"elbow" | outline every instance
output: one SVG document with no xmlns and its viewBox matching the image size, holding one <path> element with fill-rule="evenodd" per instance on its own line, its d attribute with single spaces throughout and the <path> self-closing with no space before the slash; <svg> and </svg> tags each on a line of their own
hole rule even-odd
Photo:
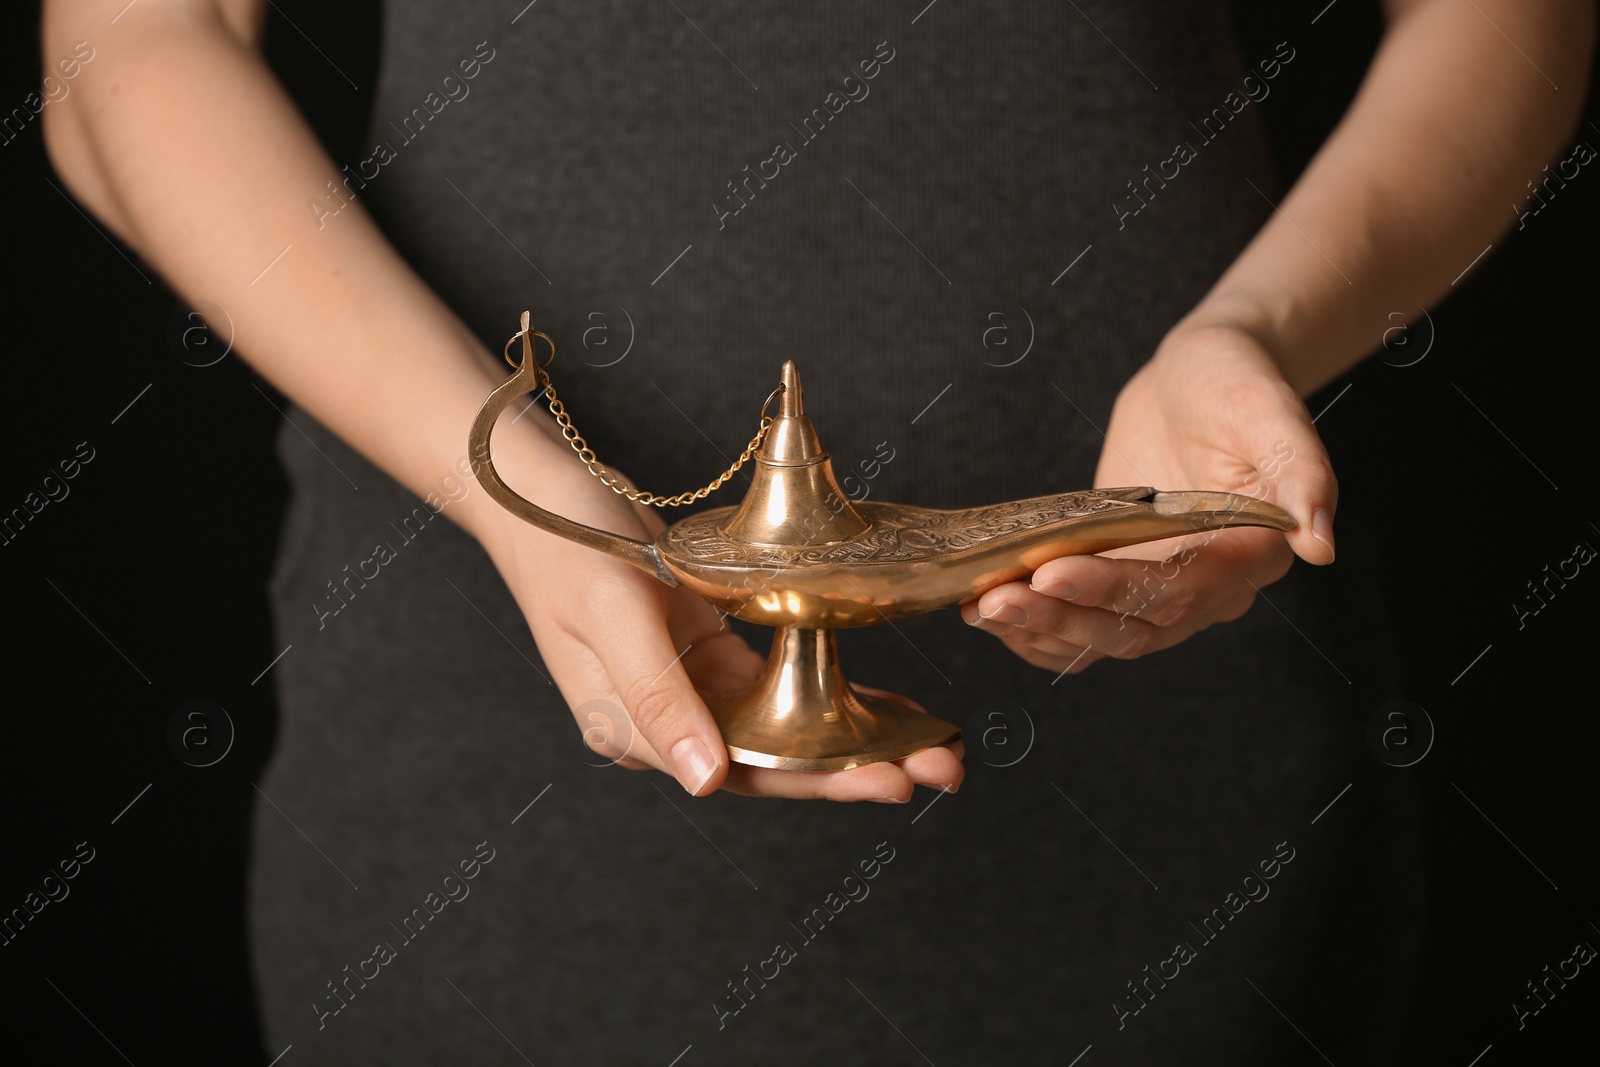
<svg viewBox="0 0 1600 1067">
<path fill-rule="evenodd" d="M 92 137 L 77 109 L 64 102 L 65 106 L 46 107 L 40 118 L 44 148 L 49 162 L 65 189 L 89 211 L 126 242 L 130 236 L 129 227 L 111 186 L 109 176 L 101 165 Z"/>
<path fill-rule="evenodd" d="M 127 145 L 126 129 L 133 123 L 162 121 L 136 102 L 151 76 L 148 63 L 134 62 L 154 43 L 171 40 L 175 30 L 212 27 L 249 48 L 260 48 L 267 0 L 149 0 L 135 12 L 125 0 L 43 0 L 40 38 L 42 69 L 50 76 L 44 88 L 49 103 L 39 116 L 47 159 L 72 197 L 136 251 L 140 244 L 135 215 L 125 204 L 125 189 L 119 184 L 120 162 L 106 141 Z M 113 36 L 104 32 L 104 26 L 115 23 L 126 12 L 129 16 Z"/>
<path fill-rule="evenodd" d="M 92 156 L 82 124 L 72 110 L 63 106 L 46 106 L 40 118 L 44 148 L 51 167 L 66 185 L 75 191 L 85 182 L 92 167 Z"/>
<path fill-rule="evenodd" d="M 98 159 L 84 115 L 85 98 L 97 80 L 90 75 L 97 50 L 85 39 L 72 39 L 51 17 L 55 4 L 46 4 L 44 31 L 41 36 L 42 68 L 45 72 L 43 94 L 44 104 L 39 119 L 45 152 L 50 164 L 66 189 L 94 214 L 122 235 L 126 234 L 106 177 Z"/>
<path fill-rule="evenodd" d="M 64 179 L 82 161 L 83 133 L 78 120 L 75 95 L 81 99 L 83 86 L 93 80 L 78 81 L 97 54 L 85 39 L 69 43 L 54 3 L 45 4 L 44 23 L 40 37 L 42 83 L 38 92 L 42 101 L 39 115 L 46 152 L 51 164 Z"/>
</svg>

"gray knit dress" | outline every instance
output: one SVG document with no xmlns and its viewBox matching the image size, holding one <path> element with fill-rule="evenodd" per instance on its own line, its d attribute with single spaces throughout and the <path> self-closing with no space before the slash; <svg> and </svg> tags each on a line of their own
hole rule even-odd
<svg viewBox="0 0 1600 1067">
<path fill-rule="evenodd" d="M 1068 1064 L 1312 1063 L 1388 1063 L 1411 988 L 1422 923 L 1413 802 L 1364 745 L 1365 723 L 1389 679 L 1359 515 L 1341 515 L 1341 561 L 1327 573 L 1299 565 L 1244 617 L 1163 653 L 1054 680 L 949 613 L 842 635 L 844 666 L 855 680 L 904 692 L 967 729 L 968 779 L 957 795 L 921 791 L 909 806 L 688 797 L 667 777 L 594 765 L 508 591 L 447 510 L 471 484 L 444 469 L 429 507 L 298 411 L 279 445 L 295 491 L 272 589 L 283 658 L 274 670 L 282 721 L 255 819 L 250 914 L 259 995 L 274 1055 L 294 1064 Z M 561 347 L 553 372 L 563 398 L 597 453 L 647 488 L 671 492 L 706 482 L 747 440 L 783 359 L 798 360 L 811 414 L 853 494 L 931 506 L 965 506 L 1090 486 L 1114 394 L 1250 239 L 1282 192 L 1263 139 L 1258 100 L 1295 86 L 1297 40 L 1261 56 L 1237 54 L 1223 2 L 795 3 L 391 0 L 369 150 L 342 163 L 356 194 L 418 270 L 496 351 L 525 307 Z M 738 478 L 708 503 L 736 503 Z"/>
</svg>

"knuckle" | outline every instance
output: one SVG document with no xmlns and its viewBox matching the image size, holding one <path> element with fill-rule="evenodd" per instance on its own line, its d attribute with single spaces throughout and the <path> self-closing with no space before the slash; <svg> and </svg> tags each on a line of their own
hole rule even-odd
<svg viewBox="0 0 1600 1067">
<path fill-rule="evenodd" d="M 616 762 L 627 759 L 632 746 L 632 737 L 623 738 L 613 734 L 604 734 L 592 729 L 584 732 L 583 740 L 587 747 L 596 754 Z"/>
<path fill-rule="evenodd" d="M 889 797 L 900 803 L 907 803 L 913 798 L 915 783 L 902 775 L 903 780 L 885 789 L 883 795 Z"/>
<path fill-rule="evenodd" d="M 621 616 L 626 617 L 637 612 L 639 595 L 637 588 L 624 575 L 603 574 L 596 577 L 583 591 L 582 602 L 589 617 L 604 619 Z"/>
<path fill-rule="evenodd" d="M 1035 635 L 1051 643 L 1062 642 L 1078 644 L 1082 642 L 1083 613 L 1079 612 L 1063 612 L 1057 617 L 1050 619 L 1047 625 L 1040 626 Z"/>
<path fill-rule="evenodd" d="M 1314 477 L 1326 482 L 1332 494 L 1337 495 L 1338 487 L 1337 475 L 1330 461 L 1325 454 L 1317 456 L 1311 460 L 1309 465 Z"/>
<path fill-rule="evenodd" d="M 1123 632 L 1122 639 L 1114 649 L 1109 650 L 1109 654 L 1118 659 L 1133 659 L 1143 656 L 1154 649 L 1156 628 L 1148 623 L 1138 622 Z"/>
<path fill-rule="evenodd" d="M 628 703 L 634 721 L 640 730 L 647 733 L 657 732 L 671 722 L 679 701 L 677 692 L 669 685 L 658 681 L 638 684 L 629 690 Z"/>
<path fill-rule="evenodd" d="M 1070 657 L 1057 657 L 1060 661 L 1055 669 L 1060 672 L 1075 676 L 1084 672 L 1102 657 L 1098 651 L 1087 650 L 1081 653 L 1076 653 Z"/>
<path fill-rule="evenodd" d="M 573 714 L 580 731 L 581 740 L 589 750 L 614 762 L 628 758 L 634 746 L 635 736 L 631 720 L 622 706 L 614 701 L 602 698 L 589 701 L 573 708 Z"/>
<path fill-rule="evenodd" d="M 1169 586 L 1158 600 L 1152 611 L 1146 614 L 1146 620 L 1158 626 L 1170 625 L 1188 618 L 1194 609 L 1197 599 L 1197 592 L 1191 585 Z"/>
<path fill-rule="evenodd" d="M 1032 666 L 1049 671 L 1058 672 L 1070 661 L 1057 655 L 1043 652 L 1030 646 L 1014 647 L 1013 651 L 1026 663 Z"/>
<path fill-rule="evenodd" d="M 1025 658 L 1027 654 L 1038 652 L 1041 642 L 1039 636 L 1030 632 L 1016 631 L 1001 637 L 1002 643 L 1013 652 Z"/>
<path fill-rule="evenodd" d="M 1052 642 L 1048 643 L 1035 641 L 1027 641 L 1008 645 L 1010 651 L 1027 663 L 1034 666 L 1048 667 L 1049 664 L 1060 658 L 1059 644 Z"/>
<path fill-rule="evenodd" d="M 612 640 L 619 626 L 628 626 L 641 616 L 639 592 L 625 575 L 601 572 L 584 582 L 581 586 L 541 597 L 538 610 L 561 631 L 581 644 L 594 648 L 603 640 Z"/>
</svg>

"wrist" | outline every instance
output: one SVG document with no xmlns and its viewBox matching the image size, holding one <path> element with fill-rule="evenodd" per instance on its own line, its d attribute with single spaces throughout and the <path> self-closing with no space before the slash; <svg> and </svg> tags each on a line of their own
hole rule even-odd
<svg viewBox="0 0 1600 1067">
<path fill-rule="evenodd" d="M 501 418 L 492 440 L 493 471 L 506 486 L 536 505 L 559 514 L 578 486 L 572 467 L 583 474 L 574 457 L 528 424 L 540 416 L 529 410 L 527 417 L 513 423 L 515 408 Z M 459 512 L 459 524 L 495 559 L 503 558 L 530 534 L 540 532 L 493 498 L 480 480 L 488 460 L 471 457 L 463 465 L 469 470 L 469 484 Z"/>
<path fill-rule="evenodd" d="M 1239 282 L 1212 292 L 1174 327 L 1168 337 L 1180 340 L 1193 333 L 1220 329 L 1244 337 L 1263 351 L 1296 394 L 1305 399 L 1353 367 L 1374 350 L 1396 326 L 1399 315 L 1390 311 L 1390 305 L 1365 306 L 1346 294 L 1342 285 L 1332 292 L 1301 297 Z"/>
<path fill-rule="evenodd" d="M 1282 321 L 1258 301 L 1237 294 L 1207 299 L 1172 327 L 1159 345 L 1154 360 L 1169 361 L 1203 354 L 1221 344 L 1233 351 L 1251 351 L 1260 357 L 1262 370 L 1280 379 L 1303 398 L 1322 383 L 1313 372 L 1296 360 L 1297 346 L 1288 343 Z"/>
<path fill-rule="evenodd" d="M 1152 404 L 1176 424 L 1190 421 L 1197 412 L 1237 412 L 1245 397 L 1276 397 L 1274 404 L 1300 410 L 1304 404 L 1271 351 L 1251 329 L 1237 321 L 1188 319 L 1175 326 L 1163 339 L 1150 361 L 1138 372 L 1119 395 L 1118 404 L 1150 412 Z"/>
<path fill-rule="evenodd" d="M 1212 333 L 1222 333 L 1236 337 L 1242 336 L 1265 351 L 1277 362 L 1275 354 L 1280 331 L 1271 314 L 1262 303 L 1250 297 L 1233 294 L 1216 294 L 1206 298 L 1173 326 L 1160 347 L 1180 347 L 1195 337 Z"/>
<path fill-rule="evenodd" d="M 493 441 L 493 470 L 502 483 L 525 502 L 571 523 L 647 543 L 655 539 L 649 520 L 638 515 L 638 508 L 594 477 L 562 438 L 552 439 L 530 427 L 524 433 L 507 433 L 509 418 L 501 419 L 501 431 Z M 461 513 L 461 525 L 475 538 L 507 579 L 514 573 L 530 578 L 535 569 L 545 571 L 572 552 L 581 560 L 598 559 L 593 550 L 530 522 L 485 491 L 472 493 Z M 475 470 L 474 483 L 486 468 L 480 460 Z M 516 424 L 515 431 L 539 415 L 530 411 L 528 419 Z"/>
</svg>

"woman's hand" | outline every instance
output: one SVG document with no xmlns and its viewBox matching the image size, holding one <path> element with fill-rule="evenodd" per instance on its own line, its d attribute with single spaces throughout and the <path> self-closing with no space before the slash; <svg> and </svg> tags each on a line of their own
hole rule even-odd
<svg viewBox="0 0 1600 1067">
<path fill-rule="evenodd" d="M 1056 672 L 1078 672 L 1105 656 L 1128 660 L 1175 645 L 1213 623 L 1238 619 L 1251 605 L 1258 590 L 1285 575 L 1295 555 L 1319 566 L 1334 561 L 1332 522 L 1338 494 L 1333 470 L 1305 407 L 1262 345 L 1246 332 L 1230 327 L 1180 327 L 1122 390 L 1114 406 L 1094 484 L 1099 487 L 1146 485 L 1165 490 L 1225 490 L 1267 500 L 1287 510 L 1300 525 L 1287 535 L 1260 528 L 1221 529 L 1132 547 L 1104 555 L 1065 557 L 1041 565 L 1029 581 L 1004 584 L 961 606 L 965 621 L 997 636 L 1028 663 Z"/>
<path fill-rule="evenodd" d="M 531 527 L 506 514 L 497 534 L 480 537 L 521 607 L 542 655 L 591 749 L 626 768 L 662 770 L 697 797 L 723 788 L 742 794 L 851 801 L 907 802 L 916 784 L 954 791 L 963 779 L 960 743 L 924 750 L 902 759 L 836 772 L 795 772 L 732 764 L 716 724 L 701 697 L 743 688 L 754 681 L 766 661 L 729 627 L 720 612 L 682 587 L 670 588 L 635 568 Z M 541 505 L 581 523 L 652 542 L 665 524 L 652 509 L 627 503 L 572 463 L 543 463 Z"/>
</svg>

